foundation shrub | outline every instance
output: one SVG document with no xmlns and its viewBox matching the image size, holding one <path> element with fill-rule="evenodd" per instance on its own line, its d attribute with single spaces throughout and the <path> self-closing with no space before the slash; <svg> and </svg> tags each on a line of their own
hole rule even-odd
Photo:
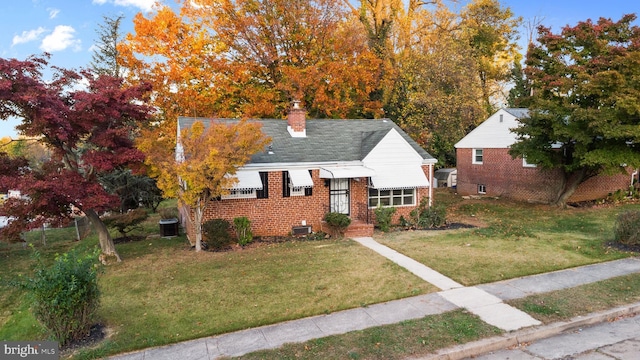
<svg viewBox="0 0 640 360">
<path fill-rule="evenodd" d="M 218 251 L 226 249 L 233 243 L 233 239 L 231 238 L 230 231 L 231 227 L 230 222 L 224 219 L 212 219 L 202 223 L 203 240 L 207 249 L 213 251 Z"/>
<path fill-rule="evenodd" d="M 331 229 L 337 234 L 342 235 L 351 222 L 351 219 L 347 215 L 340 213 L 334 212 L 330 212 L 325 215 L 324 219 Z"/>
<path fill-rule="evenodd" d="M 376 217 L 376 221 L 378 226 L 380 230 L 384 232 L 389 232 L 392 220 L 392 216 L 395 214 L 397 209 L 394 207 L 384 207 L 378 206 L 374 211 Z"/>
<path fill-rule="evenodd" d="M 250 220 L 246 217 L 236 217 L 233 222 L 239 245 L 244 246 L 251 242 L 253 239 L 253 235 L 251 229 L 251 224 Z"/>
</svg>

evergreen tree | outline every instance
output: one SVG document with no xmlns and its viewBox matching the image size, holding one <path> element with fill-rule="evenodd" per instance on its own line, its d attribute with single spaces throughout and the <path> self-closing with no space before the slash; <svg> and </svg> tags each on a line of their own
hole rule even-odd
<svg viewBox="0 0 640 360">
<path fill-rule="evenodd" d="M 96 45 L 97 48 L 92 55 L 91 68 L 100 75 L 105 74 L 117 77 L 122 77 L 121 69 L 118 62 L 119 54 L 117 49 L 117 45 L 122 38 L 120 30 L 120 26 L 124 16 L 119 15 L 114 17 L 107 16 L 103 16 L 104 23 L 99 25 L 99 29 L 97 30 L 98 38 Z"/>
</svg>

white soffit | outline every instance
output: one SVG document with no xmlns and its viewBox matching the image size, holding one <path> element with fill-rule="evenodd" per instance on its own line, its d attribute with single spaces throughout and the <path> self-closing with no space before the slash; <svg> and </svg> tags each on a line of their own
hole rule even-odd
<svg viewBox="0 0 640 360">
<path fill-rule="evenodd" d="M 263 185 L 258 171 L 241 170 L 236 172 L 235 177 L 239 180 L 230 188 L 233 190 L 243 190 L 254 189 L 261 190 L 263 189 Z M 230 177 L 232 175 L 226 175 Z"/>
<path fill-rule="evenodd" d="M 374 170 L 361 165 L 347 165 L 343 166 L 322 166 L 320 169 L 320 178 L 336 179 L 341 178 L 350 178 L 369 177 L 375 175 L 376 172 Z"/>
<path fill-rule="evenodd" d="M 313 181 L 310 174 L 308 170 L 302 169 L 287 170 L 293 187 L 313 187 Z"/>
<path fill-rule="evenodd" d="M 429 187 L 429 182 L 421 167 L 417 165 L 411 166 L 405 165 L 401 166 L 387 165 L 385 166 L 376 166 L 375 169 L 376 174 L 371 177 L 372 187 L 376 189 L 383 190 L 396 189 Z"/>
</svg>

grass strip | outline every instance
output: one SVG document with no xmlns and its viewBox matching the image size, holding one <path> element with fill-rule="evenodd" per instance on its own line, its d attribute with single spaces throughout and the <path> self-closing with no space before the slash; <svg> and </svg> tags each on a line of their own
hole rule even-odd
<svg viewBox="0 0 640 360">
<path fill-rule="evenodd" d="M 519 299 L 511 300 L 507 303 L 528 313 L 535 318 L 546 324 L 554 322 L 567 320 L 577 316 L 613 308 L 640 301 L 640 274 L 632 274 L 572 288 L 534 295 Z"/>
<path fill-rule="evenodd" d="M 423 356 L 434 352 L 439 349 L 480 339 L 501 334 L 500 330 L 483 322 L 476 316 L 464 310 L 460 309 L 441 314 L 428 316 L 421 319 L 406 321 L 396 324 L 370 328 L 341 335 L 336 335 L 308 341 L 304 343 L 294 344 L 286 344 L 279 349 L 259 351 L 239 357 L 239 359 L 403 359 L 413 356 Z"/>
</svg>

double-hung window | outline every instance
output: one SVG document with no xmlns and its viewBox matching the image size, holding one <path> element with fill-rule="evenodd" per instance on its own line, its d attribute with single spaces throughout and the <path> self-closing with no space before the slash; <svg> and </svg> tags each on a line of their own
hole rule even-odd
<svg viewBox="0 0 640 360">
<path fill-rule="evenodd" d="M 483 149 L 472 149 L 472 164 L 483 164 Z"/>
<path fill-rule="evenodd" d="M 414 188 L 400 189 L 381 190 L 373 188 L 369 188 L 369 207 L 374 208 L 379 206 L 383 207 L 392 206 L 400 206 L 415 205 L 415 194 L 416 192 Z"/>
</svg>

